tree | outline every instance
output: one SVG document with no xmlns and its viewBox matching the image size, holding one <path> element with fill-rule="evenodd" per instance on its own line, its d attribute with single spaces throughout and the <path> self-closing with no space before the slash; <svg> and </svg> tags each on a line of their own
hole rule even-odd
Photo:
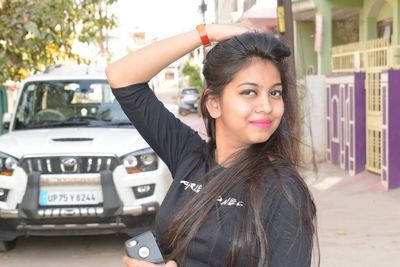
<svg viewBox="0 0 400 267">
<path fill-rule="evenodd" d="M 118 0 L 0 0 L 0 84 L 9 79 L 16 81 L 24 78 L 37 71 L 43 71 L 46 67 L 61 62 L 66 59 L 70 59 L 79 63 L 89 63 L 71 50 L 74 41 L 80 41 L 86 43 L 94 43 L 104 52 L 105 31 L 116 26 L 116 18 L 107 14 L 107 6 L 112 4 Z"/>
<path fill-rule="evenodd" d="M 184 66 L 182 71 L 185 76 L 189 76 L 189 86 L 191 86 L 201 88 L 203 85 L 202 78 L 201 80 L 200 72 L 199 68 L 191 65 L 190 62 L 186 62 Z"/>
</svg>

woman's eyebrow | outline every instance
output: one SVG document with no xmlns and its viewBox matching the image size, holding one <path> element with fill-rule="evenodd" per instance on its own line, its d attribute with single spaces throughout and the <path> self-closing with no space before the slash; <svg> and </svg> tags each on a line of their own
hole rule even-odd
<svg viewBox="0 0 400 267">
<path fill-rule="evenodd" d="M 261 86 L 257 83 L 249 82 L 245 82 L 240 84 L 236 87 L 244 86 L 243 85 L 259 86 Z M 270 88 L 273 88 L 277 86 L 282 86 L 284 85 L 280 82 L 276 82 L 278 83 L 274 83 L 273 86 L 272 84 Z"/>
<path fill-rule="evenodd" d="M 277 86 L 282 86 L 284 85 L 280 82 L 276 82 L 278 83 L 274 83 L 270 88 L 273 88 Z"/>
<path fill-rule="evenodd" d="M 236 87 L 240 87 L 245 85 L 256 86 L 260 86 L 256 83 L 250 82 L 245 82 L 240 84 Z"/>
<path fill-rule="evenodd" d="M 236 87 L 240 87 L 245 85 L 249 86 L 248 85 L 252 86 L 259 87 L 259 84 L 251 82 L 245 82 L 240 84 Z M 282 86 L 284 85 L 280 82 L 279 82 L 272 84 L 270 88 L 273 88 L 277 86 Z"/>
</svg>

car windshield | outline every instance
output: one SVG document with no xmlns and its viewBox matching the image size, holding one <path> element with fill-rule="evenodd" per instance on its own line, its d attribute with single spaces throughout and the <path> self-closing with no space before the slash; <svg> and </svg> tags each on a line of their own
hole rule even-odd
<svg viewBox="0 0 400 267">
<path fill-rule="evenodd" d="M 23 89 L 16 113 L 14 127 L 17 130 L 21 130 L 37 128 L 62 127 L 74 127 L 78 126 L 89 127 L 133 127 L 131 123 L 121 109 L 120 105 L 116 100 L 106 80 L 80 80 L 78 81 L 35 81 L 26 83 Z"/>
</svg>

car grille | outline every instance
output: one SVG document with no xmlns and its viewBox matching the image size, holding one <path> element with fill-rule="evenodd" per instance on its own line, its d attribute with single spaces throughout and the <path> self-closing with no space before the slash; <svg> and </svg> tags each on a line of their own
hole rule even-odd
<svg viewBox="0 0 400 267">
<path fill-rule="evenodd" d="M 95 216 L 102 215 L 104 211 L 104 207 L 95 206 L 93 207 L 66 207 L 46 208 L 42 208 L 38 210 L 38 213 L 40 217 L 70 217 L 91 216 Z"/>
<path fill-rule="evenodd" d="M 43 174 L 79 173 L 97 173 L 104 170 L 109 170 L 113 171 L 120 163 L 118 158 L 111 156 L 64 156 L 62 157 L 46 157 L 24 158 L 21 163 L 21 167 L 28 173 L 35 171 L 40 172 Z"/>
</svg>

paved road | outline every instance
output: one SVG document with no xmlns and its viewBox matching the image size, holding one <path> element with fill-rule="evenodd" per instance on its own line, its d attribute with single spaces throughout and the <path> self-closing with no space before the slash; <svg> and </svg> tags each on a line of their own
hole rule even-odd
<svg viewBox="0 0 400 267">
<path fill-rule="evenodd" d="M 81 267 L 85 266 L 90 267 L 94 266 L 99 267 L 112 267 L 123 266 L 122 259 L 124 252 L 123 243 L 129 237 L 124 235 L 118 236 L 111 235 L 107 236 L 71 237 L 36 237 L 20 238 L 15 249 L 6 253 L 0 253 L 0 267 Z"/>
<path fill-rule="evenodd" d="M 312 173 L 306 174 L 307 180 L 314 197 L 317 208 L 318 227 L 321 257 L 321 267 L 400 267 L 400 189 L 386 191 L 380 182 L 380 176 L 367 172 L 363 172 L 355 176 L 350 176 L 343 170 L 333 165 L 325 163 L 319 166 L 318 180 Z"/>
</svg>

